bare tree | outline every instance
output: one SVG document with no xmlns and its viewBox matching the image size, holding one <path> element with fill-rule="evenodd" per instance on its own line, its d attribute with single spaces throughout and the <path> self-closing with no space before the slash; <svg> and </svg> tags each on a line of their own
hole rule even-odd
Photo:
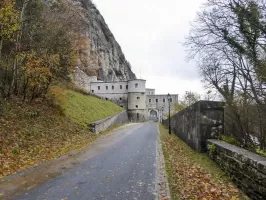
<svg viewBox="0 0 266 200">
<path fill-rule="evenodd" d="M 186 43 L 190 53 L 190 58 L 197 59 L 201 74 L 205 83 L 219 92 L 226 101 L 230 115 L 231 120 L 238 131 L 234 135 L 246 146 L 253 146 L 250 135 L 262 136 L 260 140 L 261 147 L 265 148 L 265 125 L 260 122 L 258 126 L 254 127 L 249 123 L 254 121 L 250 119 L 248 109 L 260 114 L 258 121 L 263 121 L 266 113 L 265 101 L 266 99 L 265 87 L 266 65 L 265 55 L 266 51 L 265 45 L 266 41 L 266 24 L 265 15 L 266 17 L 265 2 L 262 0 L 208 0 L 203 9 L 198 15 L 197 19 L 192 25 L 191 31 Z"/>
</svg>

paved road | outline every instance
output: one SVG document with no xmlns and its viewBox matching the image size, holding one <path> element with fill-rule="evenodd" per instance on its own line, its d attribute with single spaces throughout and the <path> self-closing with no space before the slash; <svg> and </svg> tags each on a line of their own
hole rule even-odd
<svg viewBox="0 0 266 200">
<path fill-rule="evenodd" d="M 156 166 L 156 150 L 158 133 L 157 124 L 150 122 L 148 123 L 131 125 L 114 134 L 125 134 L 120 141 L 110 145 L 102 152 L 94 157 L 90 158 L 75 168 L 31 190 L 24 194 L 13 199 L 18 200 L 63 200 L 61 199 L 73 200 L 152 200 L 156 198 L 155 188 Z"/>
</svg>

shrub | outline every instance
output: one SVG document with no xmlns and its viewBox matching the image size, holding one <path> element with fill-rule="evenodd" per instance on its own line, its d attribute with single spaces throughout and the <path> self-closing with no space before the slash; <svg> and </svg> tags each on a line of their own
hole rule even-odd
<svg viewBox="0 0 266 200">
<path fill-rule="evenodd" d="M 214 156 L 216 152 L 216 148 L 215 144 L 208 144 L 207 147 L 209 156 L 212 158 L 214 158 Z"/>
<path fill-rule="evenodd" d="M 232 136 L 220 135 L 219 139 L 220 139 L 225 142 L 233 145 L 240 146 L 240 142 L 234 137 Z"/>
</svg>

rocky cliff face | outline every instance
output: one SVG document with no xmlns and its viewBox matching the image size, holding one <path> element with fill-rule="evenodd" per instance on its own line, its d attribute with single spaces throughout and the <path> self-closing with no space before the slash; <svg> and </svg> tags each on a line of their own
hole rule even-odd
<svg viewBox="0 0 266 200">
<path fill-rule="evenodd" d="M 78 11 L 82 19 L 82 26 L 84 26 L 79 33 L 81 37 L 78 43 L 79 49 L 79 60 L 74 79 L 77 84 L 83 87 L 88 84 L 90 80 L 89 76 L 97 76 L 98 80 L 107 81 L 123 81 L 137 78 L 133 72 L 132 72 L 130 64 L 126 59 L 122 51 L 120 46 L 115 39 L 102 16 L 91 0 L 68 0 L 73 6 L 74 9 Z"/>
</svg>

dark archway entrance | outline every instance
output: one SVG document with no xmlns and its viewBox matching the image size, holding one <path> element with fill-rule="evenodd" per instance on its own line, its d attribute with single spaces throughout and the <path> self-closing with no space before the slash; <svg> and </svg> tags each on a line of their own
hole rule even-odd
<svg viewBox="0 0 266 200">
<path fill-rule="evenodd" d="M 152 120 L 157 121 L 158 119 L 158 112 L 155 110 L 151 110 L 150 113 L 150 120 Z"/>
</svg>

